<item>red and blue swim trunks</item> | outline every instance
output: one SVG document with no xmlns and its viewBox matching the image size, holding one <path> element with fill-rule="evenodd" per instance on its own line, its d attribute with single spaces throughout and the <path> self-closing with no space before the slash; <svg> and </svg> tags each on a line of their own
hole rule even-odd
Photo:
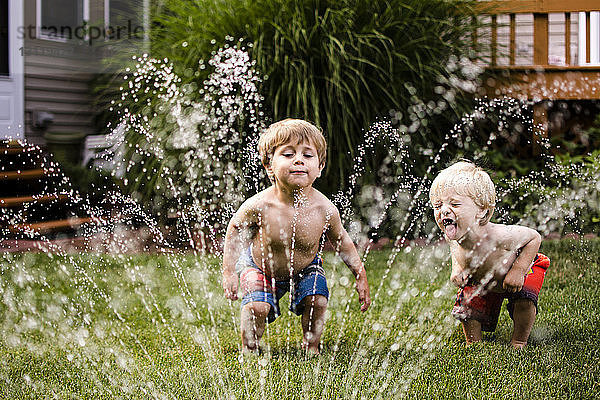
<svg viewBox="0 0 600 400">
<path fill-rule="evenodd" d="M 240 257 L 236 264 L 236 270 L 240 276 L 240 284 L 242 292 L 242 306 L 255 301 L 265 302 L 271 305 L 267 319 L 269 323 L 274 321 L 280 314 L 279 301 L 285 293 L 291 292 L 290 310 L 297 315 L 302 315 L 304 308 L 302 301 L 308 296 L 315 295 L 322 295 L 329 299 L 329 292 L 321 258 L 317 254 L 309 265 L 288 279 L 282 280 L 267 277 L 264 272 L 253 260 L 250 246 Z"/>
<path fill-rule="evenodd" d="M 513 293 L 482 292 L 481 287 L 476 285 L 468 285 L 463 288 L 459 289 L 457 297 L 451 315 L 460 320 L 474 319 L 481 322 L 483 331 L 493 332 L 496 328 L 502 304 L 504 299 L 508 299 L 507 309 L 511 318 L 513 317 L 514 304 L 516 300 L 525 299 L 530 299 L 535 305 L 537 310 L 538 296 L 543 283 L 546 271 L 550 264 L 549 258 L 539 252 L 535 258 L 532 266 L 527 274 L 522 288 L 519 292 Z"/>
</svg>

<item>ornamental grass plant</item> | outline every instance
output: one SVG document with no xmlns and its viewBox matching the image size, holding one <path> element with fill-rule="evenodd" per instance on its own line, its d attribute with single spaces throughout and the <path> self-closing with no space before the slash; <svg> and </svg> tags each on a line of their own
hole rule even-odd
<svg viewBox="0 0 600 400">
<path fill-rule="evenodd" d="M 444 134 L 470 105 L 470 96 L 478 86 L 481 69 L 472 61 L 476 53 L 470 34 L 473 29 L 474 1 L 456 0 L 330 1 L 236 0 L 225 2 L 213 0 L 166 0 L 152 4 L 149 54 L 158 61 L 167 58 L 182 88 L 189 87 L 188 101 L 200 100 L 203 96 L 198 90 L 215 70 L 206 63 L 218 49 L 231 46 L 241 38 L 261 80 L 258 90 L 262 98 L 262 122 L 266 124 L 290 116 L 310 120 L 323 128 L 330 147 L 324 177 L 316 183 L 328 195 L 346 187 L 353 158 L 367 128 L 380 117 L 390 119 L 403 135 L 410 136 L 414 173 L 424 173 L 424 152 L 443 144 Z M 103 114 L 102 125 L 114 118 L 114 112 L 117 107 L 131 114 L 157 116 L 147 106 L 149 100 L 158 108 L 157 93 L 140 91 L 139 96 L 121 96 L 122 76 L 135 69 L 136 61 L 126 63 L 120 73 L 97 86 L 107 110 L 111 98 L 117 102 L 110 111 Z M 152 133 L 166 150 L 164 163 L 177 163 L 182 153 L 169 148 L 169 138 L 172 132 L 168 124 L 155 123 Z M 150 154 L 145 164 L 153 167 L 133 169 L 127 181 L 153 181 L 163 165 Z M 367 168 L 379 166 L 386 155 L 384 143 L 369 158 Z M 135 147 L 145 140 L 139 132 L 128 132 L 127 141 Z M 248 128 L 248 117 L 242 117 L 236 128 L 243 131 L 241 136 L 253 134 Z M 145 191 L 141 197 L 148 202 L 154 201 L 151 191 Z M 129 156 L 139 163 L 139 156 Z"/>
</svg>

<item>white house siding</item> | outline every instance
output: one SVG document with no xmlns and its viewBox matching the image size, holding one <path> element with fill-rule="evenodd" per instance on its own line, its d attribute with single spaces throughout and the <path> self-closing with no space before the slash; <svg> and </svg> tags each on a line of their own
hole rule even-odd
<svg viewBox="0 0 600 400">
<path fill-rule="evenodd" d="M 75 46 L 71 43 L 63 43 L 53 40 L 40 39 L 26 35 L 24 46 L 24 72 L 25 136 L 31 143 L 44 144 L 43 135 L 46 131 L 34 127 L 33 119 L 36 112 L 43 111 L 53 114 L 54 120 L 47 128 L 47 132 L 82 132 L 86 134 L 96 134 L 93 123 L 94 113 L 90 85 L 90 81 L 98 70 L 99 60 L 95 59 L 90 47 L 86 44 Z M 104 0 L 89 0 L 89 21 L 102 24 L 104 16 Z M 25 0 L 25 27 L 36 25 L 36 0 Z"/>
</svg>

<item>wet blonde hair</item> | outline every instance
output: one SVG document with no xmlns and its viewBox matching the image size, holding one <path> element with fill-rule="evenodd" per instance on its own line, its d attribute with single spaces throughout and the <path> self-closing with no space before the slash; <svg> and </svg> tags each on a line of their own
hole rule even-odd
<svg viewBox="0 0 600 400">
<path fill-rule="evenodd" d="M 431 186 L 429 195 L 432 206 L 438 200 L 445 191 L 452 189 L 458 194 L 470 197 L 476 205 L 488 211 L 481 224 L 489 222 L 495 208 L 496 202 L 496 198 L 495 187 L 489 175 L 483 169 L 468 161 L 460 161 L 441 171 L 434 180 Z"/>
<path fill-rule="evenodd" d="M 327 145 L 321 130 L 314 125 L 306 121 L 299 119 L 285 119 L 272 124 L 261 134 L 258 145 L 259 152 L 263 165 L 269 165 L 276 148 L 289 143 L 298 144 L 305 142 L 311 143 L 316 148 L 320 166 L 325 164 Z"/>
</svg>

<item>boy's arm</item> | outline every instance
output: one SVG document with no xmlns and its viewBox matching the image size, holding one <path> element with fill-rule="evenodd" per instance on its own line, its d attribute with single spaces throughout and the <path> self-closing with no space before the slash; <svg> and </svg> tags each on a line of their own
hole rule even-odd
<svg viewBox="0 0 600 400">
<path fill-rule="evenodd" d="M 235 267 L 238 257 L 248 244 L 249 236 L 249 228 L 253 220 L 252 215 L 252 211 L 245 202 L 233 216 L 228 225 L 225 238 L 223 256 L 223 269 L 222 284 L 226 297 L 231 300 L 237 300 L 238 284 L 238 278 Z"/>
<path fill-rule="evenodd" d="M 360 257 L 349 235 L 342 225 L 339 212 L 335 206 L 331 205 L 333 210 L 330 222 L 330 226 L 327 232 L 327 236 L 330 241 L 344 262 L 352 272 L 356 279 L 356 287 L 361 305 L 361 311 L 366 311 L 369 307 L 371 303 L 370 293 L 365 269 Z"/>
<path fill-rule="evenodd" d="M 452 267 L 450 279 L 452 283 L 458 287 L 462 288 L 466 286 L 468 282 L 468 276 L 465 272 L 463 268 L 458 261 L 456 257 L 455 251 L 452 244 L 450 244 L 451 256 L 451 267 Z"/>
<path fill-rule="evenodd" d="M 509 292 L 516 292 L 520 291 L 523 285 L 525 277 L 530 268 L 535 257 L 539 249 L 541 242 L 541 237 L 539 233 L 532 229 L 524 227 L 519 227 L 518 237 L 523 239 L 518 241 L 523 244 L 519 248 L 520 252 L 507 273 L 503 282 L 503 288 Z"/>
</svg>

